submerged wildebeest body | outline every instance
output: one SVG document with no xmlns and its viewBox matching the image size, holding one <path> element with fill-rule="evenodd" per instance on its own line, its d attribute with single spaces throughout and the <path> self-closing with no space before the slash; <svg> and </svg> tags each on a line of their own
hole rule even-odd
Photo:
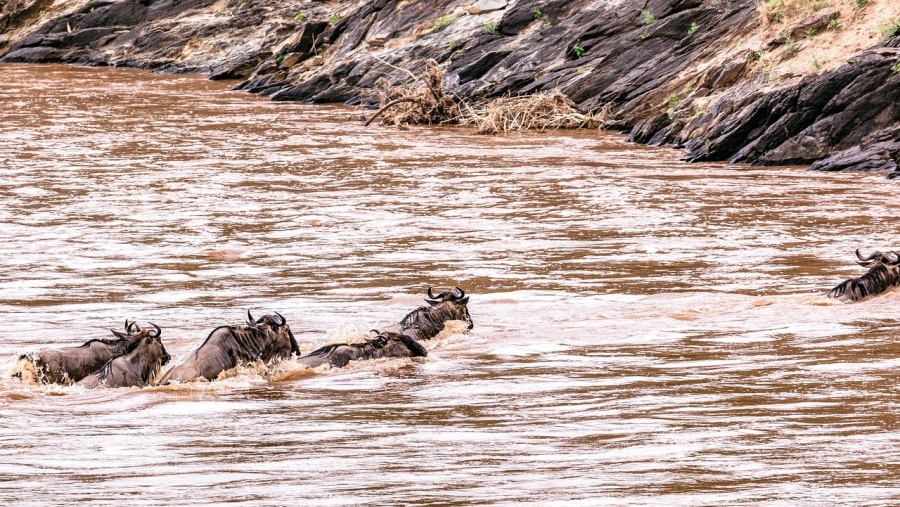
<svg viewBox="0 0 900 507">
<path fill-rule="evenodd" d="M 856 255 L 859 260 L 858 264 L 869 269 L 867 273 L 859 277 L 846 280 L 829 291 L 826 295 L 831 298 L 847 301 L 858 301 L 873 295 L 879 294 L 900 285 L 900 254 L 894 251 L 883 252 L 877 251 L 864 258 L 857 248 Z"/>
<path fill-rule="evenodd" d="M 254 321 L 248 310 L 248 325 L 230 326 L 222 326 L 213 330 L 201 346 L 163 376 L 158 384 L 166 384 L 174 382 L 185 383 L 201 378 L 213 381 L 222 372 L 240 365 L 257 361 L 268 362 L 287 358 L 294 354 L 299 355 L 299 347 L 285 319 L 279 314 L 264 316 Z"/>
<path fill-rule="evenodd" d="M 351 361 L 384 358 L 423 357 L 427 356 L 427 350 L 420 344 L 408 336 L 400 333 L 386 331 L 380 333 L 374 338 L 363 343 L 333 344 L 322 347 L 306 355 L 300 356 L 295 360 L 312 368 L 320 366 L 327 363 L 334 367 L 344 367 Z"/>
<path fill-rule="evenodd" d="M 399 325 L 399 332 L 407 335 L 415 340 L 429 340 L 441 332 L 447 321 L 458 320 L 466 322 L 470 331 L 475 326 L 468 311 L 467 304 L 469 299 L 461 288 L 457 287 L 452 290 L 444 291 L 434 296 L 430 287 L 427 292 L 429 299 L 426 300 L 428 306 L 421 307 L 411 312 L 402 319 Z"/>
<path fill-rule="evenodd" d="M 158 373 L 161 367 L 171 359 L 161 341 L 161 329 L 154 324 L 154 328 L 137 332 L 138 339 L 132 343 L 131 348 L 124 354 L 109 361 L 99 369 L 81 380 L 78 385 L 88 388 L 94 388 L 102 386 L 111 387 L 142 387 L 148 385 Z"/>
<path fill-rule="evenodd" d="M 104 365 L 111 360 L 127 352 L 140 338 L 140 328 L 133 322 L 129 323 L 126 319 L 125 329 L 126 333 L 111 330 L 116 339 L 92 339 L 79 346 L 56 348 L 45 348 L 29 354 L 22 355 L 19 359 L 30 361 L 36 369 L 36 380 L 45 384 L 70 383 L 78 382 Z"/>
</svg>

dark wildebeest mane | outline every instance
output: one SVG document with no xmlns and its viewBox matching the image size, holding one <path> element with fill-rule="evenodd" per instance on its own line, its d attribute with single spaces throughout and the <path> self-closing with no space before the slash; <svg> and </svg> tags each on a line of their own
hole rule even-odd
<svg viewBox="0 0 900 507">
<path fill-rule="evenodd" d="M 463 290 L 459 287 L 434 295 L 430 286 L 427 291 L 429 300 L 425 300 L 429 306 L 422 306 L 407 314 L 400 322 L 399 327 L 402 333 L 410 335 L 413 339 L 426 340 L 431 339 L 443 330 L 445 323 L 450 320 L 457 320 L 466 321 L 469 330 L 475 327 L 467 308 L 468 298 Z"/>
<path fill-rule="evenodd" d="M 77 382 L 105 364 L 109 360 L 130 352 L 139 340 L 140 328 L 135 322 L 125 320 L 125 333 L 114 330 L 110 330 L 116 338 L 111 339 L 97 338 L 86 341 L 80 345 L 58 348 L 46 348 L 30 353 L 21 355 L 18 360 L 31 362 L 37 370 L 38 380 L 42 383 L 54 383 Z M 12 376 L 22 378 L 21 370 Z"/>
<path fill-rule="evenodd" d="M 158 383 L 163 384 L 175 382 L 189 382 L 202 377 L 208 380 L 214 380 L 224 371 L 240 365 L 259 361 L 268 362 L 286 359 L 295 354 L 299 355 L 299 347 L 284 317 L 276 312 L 272 315 L 267 315 L 254 320 L 248 309 L 248 324 L 220 326 L 212 330 L 200 346 L 192 352 L 180 363 L 164 374 Z"/>
<path fill-rule="evenodd" d="M 825 296 L 846 301 L 859 301 L 873 295 L 879 294 L 900 285 L 900 254 L 893 251 L 883 252 L 877 251 L 866 257 L 861 256 L 857 248 L 856 253 L 859 265 L 870 269 L 867 273 L 859 277 L 846 280 L 829 291 Z"/>
<path fill-rule="evenodd" d="M 338 343 L 326 345 L 310 353 L 296 358 L 297 362 L 313 368 L 325 364 L 329 364 L 334 367 L 344 367 L 351 361 L 385 358 L 412 357 L 427 357 L 427 349 L 407 335 L 391 331 L 380 332 L 373 329 L 377 336 L 364 342 L 356 343 Z"/>
</svg>

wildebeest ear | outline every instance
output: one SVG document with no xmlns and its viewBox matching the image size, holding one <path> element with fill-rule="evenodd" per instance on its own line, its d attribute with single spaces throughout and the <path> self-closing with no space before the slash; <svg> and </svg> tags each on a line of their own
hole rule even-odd
<svg viewBox="0 0 900 507">
<path fill-rule="evenodd" d="M 469 297 L 466 297 L 459 300 L 458 301 L 459 304 L 465 305 L 468 303 L 469 299 Z"/>
<path fill-rule="evenodd" d="M 277 312 L 273 312 L 277 318 L 273 320 L 275 320 L 275 324 L 280 327 L 286 324 L 286 319 L 281 315 Z"/>
<path fill-rule="evenodd" d="M 110 329 L 112 330 L 110 330 L 116 337 L 121 338 L 127 338 L 129 335 L 122 333 L 118 331 Z"/>
<path fill-rule="evenodd" d="M 433 307 L 438 305 L 442 303 L 444 301 L 438 301 L 426 300 L 426 301 L 429 305 Z"/>
</svg>

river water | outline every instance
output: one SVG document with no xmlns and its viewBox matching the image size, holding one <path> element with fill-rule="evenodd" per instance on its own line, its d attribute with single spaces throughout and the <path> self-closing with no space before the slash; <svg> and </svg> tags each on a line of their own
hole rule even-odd
<svg viewBox="0 0 900 507">
<path fill-rule="evenodd" d="M 860 275 L 852 252 L 898 247 L 897 186 L 879 175 L 811 173 L 802 169 L 680 163 L 678 150 L 627 145 L 619 134 L 588 131 L 483 137 L 461 128 L 361 126 L 354 109 L 271 102 L 195 76 L 163 76 L 125 69 L 0 65 L 0 320 L 0 500 L 7 505 L 585 505 L 896 505 L 900 500 L 900 410 L 896 369 L 900 364 L 899 291 L 852 305 L 826 300 L 822 294 L 844 278 Z M 195 348 L 214 327 L 275 311 L 285 316 L 304 351 L 395 323 L 422 303 L 427 287 L 461 287 L 471 296 L 472 332 L 453 326 L 427 344 L 428 358 L 383 360 L 312 372 L 290 365 L 239 368 L 217 382 L 138 389 L 97 389 L 38 385 L 12 377 L 18 355 L 44 346 L 77 344 L 122 328 L 125 319 L 156 323 L 175 362 Z"/>
</svg>

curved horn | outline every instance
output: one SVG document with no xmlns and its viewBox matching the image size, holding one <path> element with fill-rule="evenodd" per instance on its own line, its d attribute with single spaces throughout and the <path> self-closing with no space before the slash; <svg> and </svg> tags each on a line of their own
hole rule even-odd
<svg viewBox="0 0 900 507">
<path fill-rule="evenodd" d="M 248 309 L 247 313 L 248 317 L 248 321 L 250 324 L 254 324 L 256 323 L 249 309 Z"/>
<path fill-rule="evenodd" d="M 867 262 L 872 260 L 876 257 L 881 255 L 881 251 L 876 251 L 869 256 L 865 258 L 862 257 L 858 248 L 856 251 L 856 255 L 859 260 L 863 262 Z"/>
<path fill-rule="evenodd" d="M 282 326 L 286 324 L 286 319 L 281 315 L 277 312 L 273 313 L 277 316 L 279 320 L 276 320 L 275 322 L 277 326 Z"/>
<path fill-rule="evenodd" d="M 428 297 L 431 299 L 438 299 L 439 297 L 440 296 L 435 296 L 432 292 L 432 287 L 428 287 L 427 292 Z"/>
<path fill-rule="evenodd" d="M 158 337 L 161 335 L 161 331 L 160 327 L 153 323 L 149 323 L 156 329 L 148 332 L 148 335 L 152 337 Z"/>
<path fill-rule="evenodd" d="M 465 293 L 464 290 L 459 287 L 455 287 L 456 291 L 458 291 L 458 295 L 456 297 L 459 299 L 461 299 L 465 297 Z"/>
</svg>

